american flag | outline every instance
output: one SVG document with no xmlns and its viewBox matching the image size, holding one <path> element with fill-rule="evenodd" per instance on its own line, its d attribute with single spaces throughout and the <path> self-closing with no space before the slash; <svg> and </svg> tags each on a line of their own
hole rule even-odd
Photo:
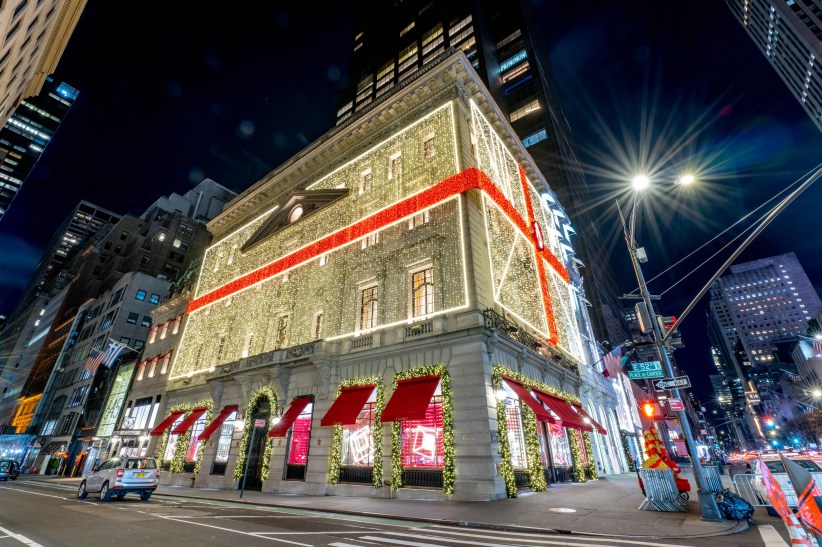
<svg viewBox="0 0 822 547">
<path fill-rule="evenodd" d="M 622 369 L 622 346 L 618 346 L 602 358 L 604 369 L 603 376 L 617 379 Z"/>
<path fill-rule="evenodd" d="M 102 364 L 105 366 L 110 367 L 126 348 L 126 346 L 111 339 L 103 354 L 96 350 L 92 350 L 87 358 L 84 366 L 93 376 L 98 368 Z"/>
<path fill-rule="evenodd" d="M 820 335 L 815 335 L 812 344 L 814 354 L 818 355 L 822 355 L 822 337 L 817 337 Z"/>
</svg>

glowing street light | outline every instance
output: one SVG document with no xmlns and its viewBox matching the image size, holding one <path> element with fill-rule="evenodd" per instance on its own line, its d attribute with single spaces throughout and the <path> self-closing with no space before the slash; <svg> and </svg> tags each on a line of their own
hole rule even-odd
<svg viewBox="0 0 822 547">
<path fill-rule="evenodd" d="M 647 188 L 650 184 L 650 180 L 648 176 L 641 174 L 636 176 L 632 179 L 631 183 L 634 190 L 641 191 Z"/>
<path fill-rule="evenodd" d="M 691 184 L 695 181 L 695 177 L 691 174 L 685 174 L 677 180 L 677 184 L 684 186 L 687 186 Z"/>
</svg>

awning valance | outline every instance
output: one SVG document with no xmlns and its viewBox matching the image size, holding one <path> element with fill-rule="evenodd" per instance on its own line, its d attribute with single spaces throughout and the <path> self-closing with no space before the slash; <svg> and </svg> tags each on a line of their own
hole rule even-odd
<svg viewBox="0 0 822 547">
<path fill-rule="evenodd" d="M 191 411 L 182 422 L 175 427 L 171 432 L 171 434 L 181 435 L 186 433 L 191 426 L 208 410 L 206 407 L 198 407 L 191 410 Z"/>
<path fill-rule="evenodd" d="M 552 423 L 558 422 L 542 405 L 531 393 L 532 392 L 521 383 L 509 377 L 503 376 L 505 382 L 518 396 L 520 400 L 528 406 L 536 414 L 537 420 Z"/>
<path fill-rule="evenodd" d="M 577 404 L 571 403 L 571 405 L 583 418 L 583 420 L 586 424 L 589 423 L 601 434 L 606 435 L 608 431 L 596 421 L 586 412 L 582 406 Z"/>
<path fill-rule="evenodd" d="M 410 419 L 415 420 L 423 419 L 441 378 L 437 375 L 400 380 L 391 398 L 387 404 L 381 416 L 381 422 L 392 422 Z"/>
<path fill-rule="evenodd" d="M 223 408 L 217 416 L 213 419 L 211 423 L 206 426 L 202 433 L 198 436 L 198 440 L 203 441 L 207 440 L 216 430 L 220 428 L 227 418 L 233 413 L 237 411 L 239 407 L 236 405 L 228 405 Z"/>
<path fill-rule="evenodd" d="M 288 410 L 284 413 L 280 419 L 268 433 L 268 437 L 284 437 L 291 426 L 303 410 L 314 401 L 312 396 L 304 396 L 293 399 L 290 404 Z"/>
<path fill-rule="evenodd" d="M 164 434 L 169 427 L 181 416 L 186 412 L 183 410 L 176 410 L 171 412 L 167 418 L 166 418 L 149 433 L 150 436 L 158 436 Z"/>
<path fill-rule="evenodd" d="M 591 432 L 594 428 L 584 422 L 581 416 L 574 411 L 567 400 L 547 393 L 539 390 L 533 390 L 536 396 L 560 417 L 563 426 L 567 428 L 572 428 Z"/>
<path fill-rule="evenodd" d="M 340 394 L 322 419 L 321 426 L 344 425 L 350 425 L 355 424 L 359 414 L 375 389 L 375 383 L 366 385 L 347 387 L 342 388 Z"/>
</svg>

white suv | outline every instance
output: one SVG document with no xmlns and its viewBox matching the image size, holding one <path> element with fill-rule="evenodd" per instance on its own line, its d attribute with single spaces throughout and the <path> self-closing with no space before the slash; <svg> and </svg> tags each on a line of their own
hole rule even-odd
<svg viewBox="0 0 822 547">
<path fill-rule="evenodd" d="M 110 501 L 112 496 L 122 500 L 128 492 L 139 494 L 141 500 L 147 501 L 158 486 L 159 472 L 156 462 L 153 458 L 122 456 L 108 459 L 98 466 L 84 477 L 77 491 L 77 497 L 84 500 L 90 492 L 98 492 L 102 501 Z"/>
</svg>

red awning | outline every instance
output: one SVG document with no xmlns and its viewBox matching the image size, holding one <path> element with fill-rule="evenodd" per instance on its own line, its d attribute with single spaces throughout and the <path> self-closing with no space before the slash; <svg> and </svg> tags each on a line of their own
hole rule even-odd
<svg viewBox="0 0 822 547">
<path fill-rule="evenodd" d="M 399 381 L 392 396 L 381 415 L 381 422 L 393 422 L 410 419 L 415 420 L 423 419 L 440 380 L 440 375 L 412 378 Z"/>
<path fill-rule="evenodd" d="M 291 426 L 306 406 L 313 402 L 313 396 L 304 396 L 293 399 L 288 409 L 280 419 L 268 433 L 268 437 L 284 437 Z"/>
<path fill-rule="evenodd" d="M 510 388 L 518 395 L 519 399 L 532 409 L 536 415 L 538 421 L 553 423 L 558 422 L 542 405 L 538 400 L 531 395 L 531 391 L 528 389 L 521 383 L 509 377 L 503 376 L 503 379 Z"/>
<path fill-rule="evenodd" d="M 607 435 L 607 430 L 603 427 L 590 416 L 584 409 L 581 405 L 577 405 L 572 403 L 571 405 L 583 418 L 583 422 L 587 417 L 588 422 L 584 423 L 590 423 L 600 434 Z"/>
<path fill-rule="evenodd" d="M 185 414 L 185 410 L 175 410 L 149 433 L 150 436 L 158 436 L 164 434 L 167 429 L 182 415 Z"/>
<path fill-rule="evenodd" d="M 592 432 L 594 428 L 584 422 L 581 416 L 574 411 L 567 400 L 544 392 L 539 390 L 533 390 L 537 397 L 559 416 L 562 421 L 562 425 L 567 428 L 572 428 Z"/>
<path fill-rule="evenodd" d="M 183 421 L 171 431 L 171 434 L 181 435 L 186 433 L 191 426 L 208 410 L 206 407 L 198 407 L 193 409 Z"/>
<path fill-rule="evenodd" d="M 198 440 L 203 441 L 207 440 L 216 430 L 220 428 L 225 421 L 232 413 L 237 411 L 239 407 L 236 405 L 228 405 L 223 408 L 219 414 L 215 417 L 211 423 L 207 425 L 203 432 L 198 436 Z"/>
<path fill-rule="evenodd" d="M 322 419 L 321 426 L 344 425 L 351 425 L 355 424 L 358 416 L 361 411 L 376 387 L 375 383 L 361 386 L 343 387 L 340 394 Z"/>
</svg>

